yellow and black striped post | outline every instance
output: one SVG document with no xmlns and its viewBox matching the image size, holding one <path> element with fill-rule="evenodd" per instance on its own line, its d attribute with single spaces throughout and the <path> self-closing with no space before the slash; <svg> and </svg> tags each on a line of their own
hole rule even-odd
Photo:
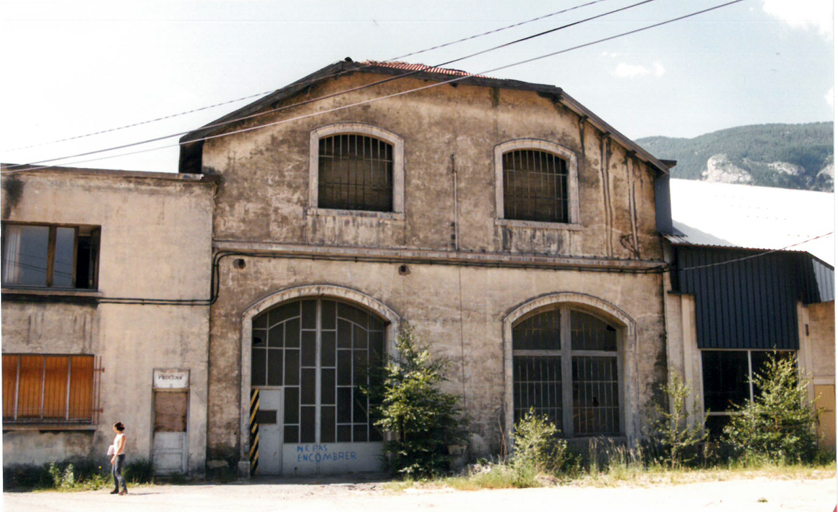
<svg viewBox="0 0 838 512">
<path fill-rule="evenodd" d="M 259 426 L 256 420 L 256 414 L 259 409 L 259 389 L 251 389 L 250 412 L 250 419 L 249 423 L 250 427 L 250 451 L 249 455 L 250 465 L 250 476 L 257 475 L 259 452 Z"/>
</svg>

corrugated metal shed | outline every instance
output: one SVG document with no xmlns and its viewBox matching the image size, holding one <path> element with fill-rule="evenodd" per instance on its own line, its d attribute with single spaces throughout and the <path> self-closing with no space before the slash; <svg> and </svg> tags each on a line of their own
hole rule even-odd
<svg viewBox="0 0 838 512">
<path fill-rule="evenodd" d="M 818 287 L 810 288 L 815 279 L 806 279 L 804 254 L 777 252 L 753 257 L 761 252 L 707 247 L 683 246 L 677 248 L 677 290 L 696 296 L 696 326 L 699 349 L 797 349 L 799 344 L 796 306 L 799 300 L 816 298 Z"/>
</svg>

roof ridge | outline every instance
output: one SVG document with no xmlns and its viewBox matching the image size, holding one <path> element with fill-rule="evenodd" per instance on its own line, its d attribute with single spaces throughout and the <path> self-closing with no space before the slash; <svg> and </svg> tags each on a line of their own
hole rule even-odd
<svg viewBox="0 0 838 512">
<path fill-rule="evenodd" d="M 474 74 L 463 70 L 433 66 L 420 63 L 412 63 L 400 61 L 383 61 L 368 60 L 357 63 L 363 66 L 377 66 L 410 71 L 421 71 L 448 75 L 461 76 L 467 76 L 485 78 L 491 78 L 485 75 Z"/>
</svg>

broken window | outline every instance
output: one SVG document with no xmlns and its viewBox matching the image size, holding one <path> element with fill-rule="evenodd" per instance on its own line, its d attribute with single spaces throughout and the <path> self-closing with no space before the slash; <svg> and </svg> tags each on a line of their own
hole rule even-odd
<svg viewBox="0 0 838 512">
<path fill-rule="evenodd" d="M 513 388 L 514 418 L 516 422 L 532 409 L 536 414 L 545 415 L 567 436 L 619 435 L 621 431 L 620 398 L 620 362 L 616 328 L 590 314 L 564 307 L 539 312 L 523 320 L 513 327 Z"/>
<path fill-rule="evenodd" d="M 383 366 L 385 362 L 384 340 L 385 324 L 377 316 L 343 302 L 321 299 L 310 299 L 283 304 L 253 319 L 253 338 L 251 386 L 262 388 L 284 388 L 284 443 L 317 443 L 382 441 L 383 437 L 374 423 L 376 419 L 371 413 L 375 405 L 362 389 L 369 388 L 373 374 L 369 369 Z"/>
<path fill-rule="evenodd" d="M 80 226 L 32 225 L 4 223 L 2 227 L 3 248 L 2 261 L 2 286 L 50 287 L 57 288 L 97 289 L 97 271 L 100 229 L 98 227 Z"/>
<path fill-rule="evenodd" d="M 727 423 L 731 407 L 744 405 L 746 401 L 752 400 L 759 395 L 759 390 L 750 382 L 754 373 L 761 371 L 773 351 L 758 350 L 702 350 L 702 373 L 704 406 L 709 415 L 706 425 L 712 437 L 718 438 Z M 779 357 L 792 357 L 793 351 L 776 352 Z"/>
<path fill-rule="evenodd" d="M 568 174 L 567 161 L 549 152 L 525 149 L 511 151 L 503 154 L 503 212 L 506 219 L 544 222 L 569 223 Z"/>
<path fill-rule="evenodd" d="M 327 209 L 358 210 L 386 212 L 393 212 L 393 145 L 372 137 L 352 134 L 340 134 L 319 139 L 318 182 L 318 207 Z"/>
<path fill-rule="evenodd" d="M 2 359 L 3 389 L 3 424 L 50 423 L 61 423 L 92 424 L 94 419 L 94 357 L 86 355 L 71 356 L 15 355 L 3 354 Z"/>
</svg>

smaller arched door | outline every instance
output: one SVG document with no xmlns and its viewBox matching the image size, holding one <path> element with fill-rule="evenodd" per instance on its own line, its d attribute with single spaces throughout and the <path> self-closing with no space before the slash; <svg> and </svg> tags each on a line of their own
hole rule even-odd
<svg viewBox="0 0 838 512">
<path fill-rule="evenodd" d="M 254 317 L 252 323 L 251 386 L 258 403 L 251 412 L 251 429 L 256 425 L 259 432 L 256 475 L 297 475 L 379 470 L 383 436 L 374 424 L 376 403 L 365 390 L 371 387 L 386 358 L 385 343 L 386 322 L 374 314 L 346 302 L 322 297 L 286 302 Z"/>
<path fill-rule="evenodd" d="M 625 434 L 623 413 L 622 360 L 618 328 L 594 314 L 563 304 L 541 309 L 524 317 L 512 326 L 512 393 L 514 418 L 516 422 L 530 411 L 549 417 L 561 431 L 563 437 L 620 436 Z"/>
</svg>

